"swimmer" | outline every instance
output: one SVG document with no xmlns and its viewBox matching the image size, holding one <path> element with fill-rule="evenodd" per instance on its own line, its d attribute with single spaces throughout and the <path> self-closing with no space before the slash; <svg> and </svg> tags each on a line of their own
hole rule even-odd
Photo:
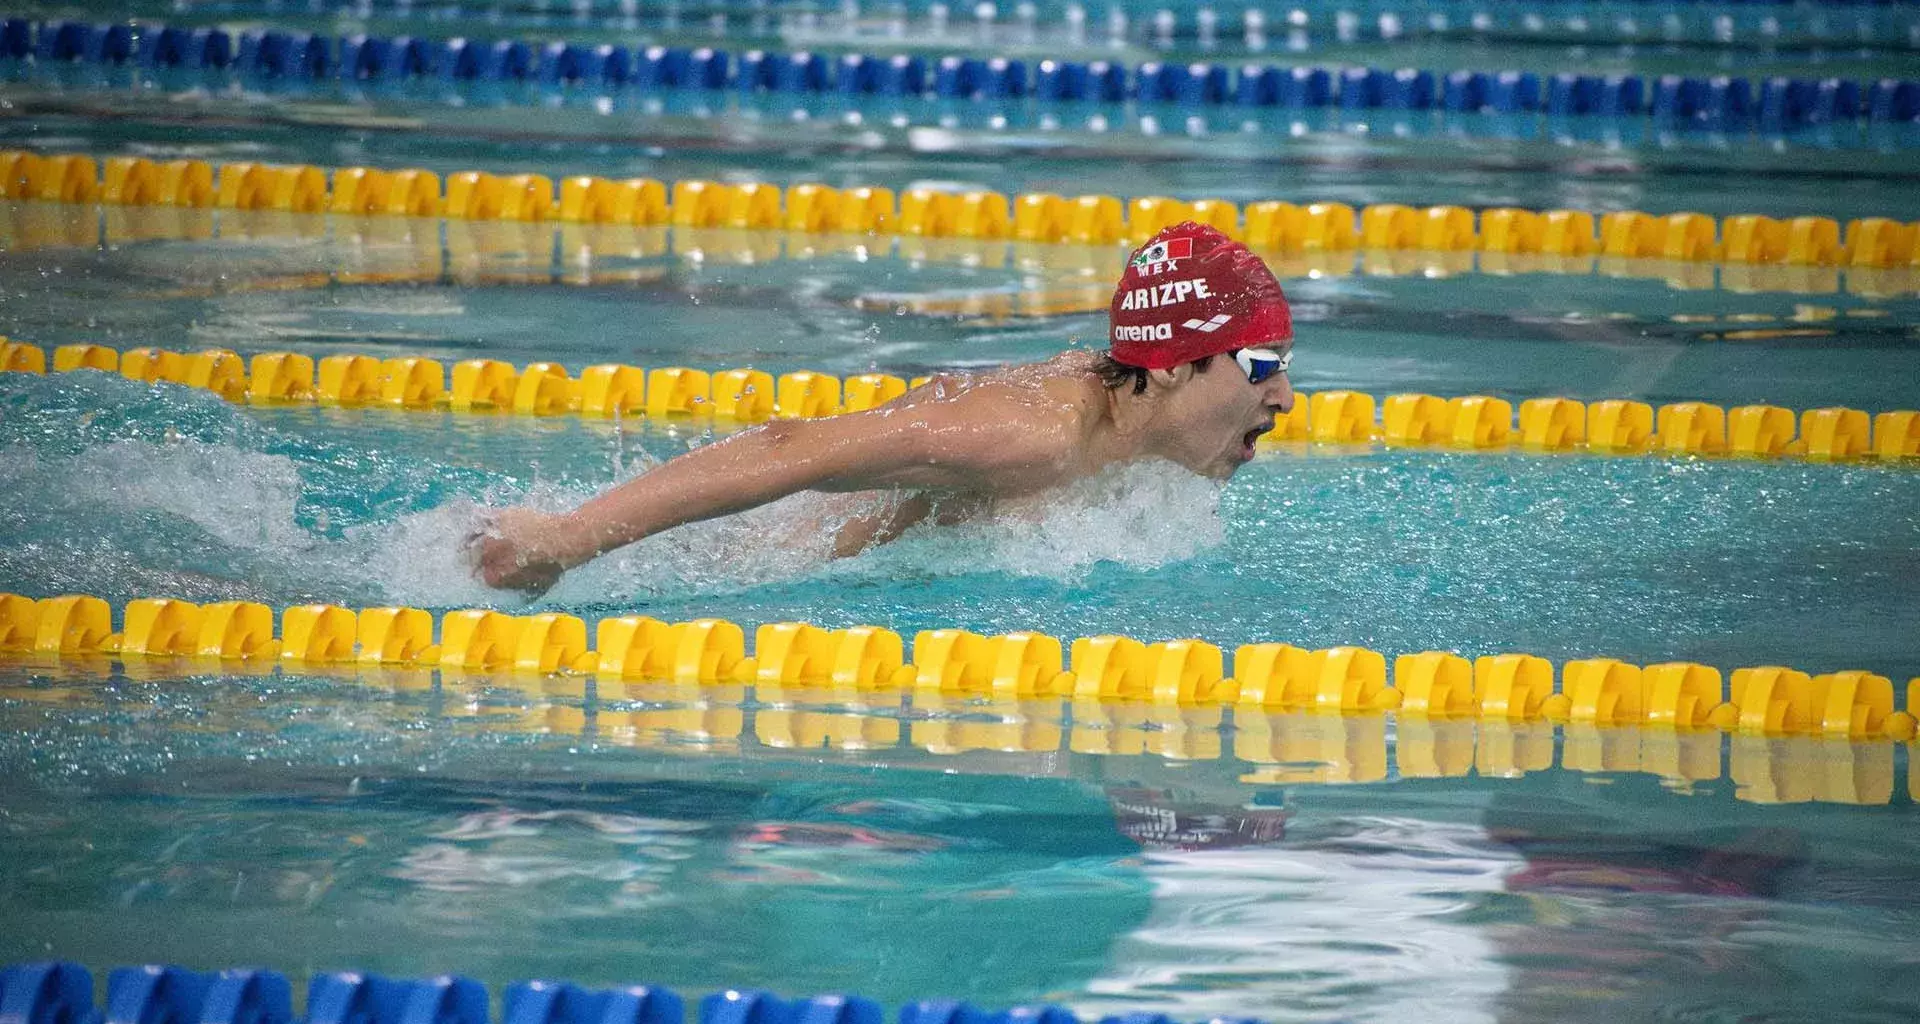
<svg viewBox="0 0 1920 1024">
<path fill-rule="evenodd" d="M 1108 352 L 1068 351 L 1041 362 L 976 375 L 940 376 L 873 410 L 816 419 L 771 421 L 694 450 L 604 492 L 566 514 L 503 508 L 473 541 L 477 575 L 489 586 L 540 593 L 568 569 L 672 527 L 744 511 L 801 491 L 893 493 L 879 512 L 853 518 L 839 529 L 834 552 L 843 556 L 892 539 L 922 520 L 950 522 L 1132 461 L 1163 458 L 1209 478 L 1226 479 L 1254 456 L 1256 439 L 1293 406 L 1287 371 L 1293 342 L 1291 310 L 1277 281 L 1257 255 L 1210 227 L 1188 222 L 1164 230 L 1131 256 L 1112 301 Z"/>
</svg>

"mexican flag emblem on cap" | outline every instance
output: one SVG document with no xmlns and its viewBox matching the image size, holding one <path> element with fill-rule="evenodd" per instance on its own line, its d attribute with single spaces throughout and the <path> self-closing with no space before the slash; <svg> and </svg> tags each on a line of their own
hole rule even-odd
<svg viewBox="0 0 1920 1024">
<path fill-rule="evenodd" d="M 1144 249 L 1131 260 L 1131 266 L 1140 267 L 1191 257 L 1192 253 L 1192 238 L 1181 237 L 1160 240 Z"/>
</svg>

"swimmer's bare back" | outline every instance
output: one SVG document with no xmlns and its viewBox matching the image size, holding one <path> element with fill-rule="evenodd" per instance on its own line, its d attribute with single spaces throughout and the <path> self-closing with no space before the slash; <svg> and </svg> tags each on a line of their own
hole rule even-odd
<svg viewBox="0 0 1920 1024">
<path fill-rule="evenodd" d="M 543 592 L 566 570 L 612 550 L 675 526 L 743 511 L 804 490 L 920 492 L 846 524 L 835 544 L 836 554 L 848 554 L 891 539 L 938 509 L 943 520 L 1001 499 L 1033 494 L 1085 476 L 1129 455 L 1126 440 L 1115 436 L 1111 398 L 1096 373 L 1093 353 L 1067 352 L 1043 362 L 972 376 L 941 376 L 874 410 L 817 419 L 772 421 L 696 449 L 598 495 L 570 513 L 553 514 L 526 508 L 503 509 L 474 541 L 478 574 L 489 586 Z"/>
</svg>

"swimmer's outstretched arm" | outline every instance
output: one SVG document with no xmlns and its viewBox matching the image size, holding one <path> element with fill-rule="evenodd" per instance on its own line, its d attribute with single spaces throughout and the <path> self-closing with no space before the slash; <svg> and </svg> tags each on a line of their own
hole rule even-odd
<svg viewBox="0 0 1920 1024">
<path fill-rule="evenodd" d="M 478 540 L 478 574 L 491 587 L 545 590 L 565 571 L 606 552 L 679 525 L 743 511 L 804 490 L 850 491 L 902 487 L 958 492 L 982 492 L 1054 474 L 1072 458 L 1073 432 L 1058 411 L 1035 411 L 1025 403 L 985 388 L 948 398 L 908 396 L 891 405 L 863 413 L 807 420 L 775 421 L 694 450 L 599 495 L 565 515 L 510 508 L 498 514 L 492 531 Z"/>
</svg>

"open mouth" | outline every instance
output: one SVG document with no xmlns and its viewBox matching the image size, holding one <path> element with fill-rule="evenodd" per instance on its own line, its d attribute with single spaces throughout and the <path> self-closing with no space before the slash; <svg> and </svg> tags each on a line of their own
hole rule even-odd
<svg viewBox="0 0 1920 1024">
<path fill-rule="evenodd" d="M 1272 430 L 1273 426 L 1272 420 L 1263 425 L 1254 427 L 1243 434 L 1243 452 L 1249 456 L 1255 449 L 1259 438 Z"/>
</svg>

